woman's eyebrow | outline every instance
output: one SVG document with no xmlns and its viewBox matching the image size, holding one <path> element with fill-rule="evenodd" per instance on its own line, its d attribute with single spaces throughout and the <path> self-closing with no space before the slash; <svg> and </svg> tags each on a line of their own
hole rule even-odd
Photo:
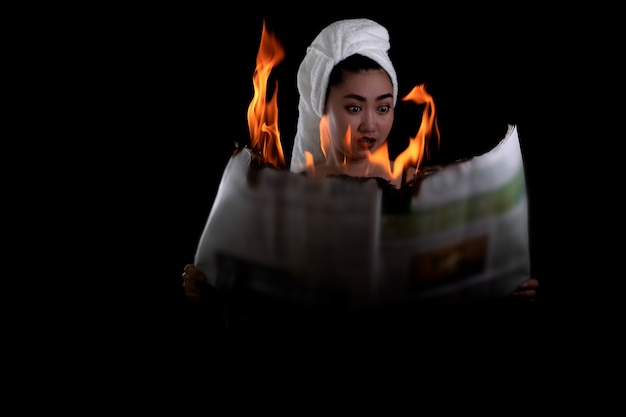
<svg viewBox="0 0 626 417">
<path fill-rule="evenodd" d="M 362 96 L 355 94 L 347 94 L 343 97 L 345 98 L 349 98 L 364 102 L 366 101 L 366 98 Z"/>
<path fill-rule="evenodd" d="M 366 101 L 366 98 L 362 96 L 355 94 L 347 94 L 343 97 L 345 98 L 349 98 L 364 102 Z M 386 93 L 386 94 L 381 95 L 376 98 L 376 101 L 380 101 L 388 98 L 392 98 L 394 96 L 390 93 Z"/>
</svg>

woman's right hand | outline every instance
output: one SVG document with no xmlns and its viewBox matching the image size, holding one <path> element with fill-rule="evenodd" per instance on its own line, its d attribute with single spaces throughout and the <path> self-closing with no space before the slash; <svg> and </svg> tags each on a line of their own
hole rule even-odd
<svg viewBox="0 0 626 417">
<path fill-rule="evenodd" d="M 183 287 L 186 295 L 189 300 L 196 302 L 200 301 L 205 290 L 208 285 L 204 274 L 192 264 L 188 264 L 184 267 L 184 271 L 182 275 L 183 281 Z"/>
</svg>

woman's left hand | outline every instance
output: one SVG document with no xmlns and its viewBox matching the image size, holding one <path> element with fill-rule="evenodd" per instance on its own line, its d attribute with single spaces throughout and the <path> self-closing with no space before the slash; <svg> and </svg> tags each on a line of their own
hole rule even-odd
<svg viewBox="0 0 626 417">
<path fill-rule="evenodd" d="M 518 287 L 512 294 L 512 296 L 521 301 L 523 300 L 527 300 L 529 304 L 533 304 L 536 302 L 537 290 L 539 286 L 539 281 L 534 278 L 530 278 L 525 281 L 521 283 Z"/>
</svg>

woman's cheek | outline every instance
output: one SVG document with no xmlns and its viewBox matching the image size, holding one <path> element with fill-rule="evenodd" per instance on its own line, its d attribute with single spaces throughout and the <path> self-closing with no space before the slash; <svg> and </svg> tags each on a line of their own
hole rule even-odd
<svg viewBox="0 0 626 417">
<path fill-rule="evenodd" d="M 351 130 L 354 132 L 353 128 L 347 123 L 331 123 L 331 135 L 332 140 L 335 144 L 343 146 L 349 142 L 349 138 L 351 134 L 349 131 Z"/>
</svg>

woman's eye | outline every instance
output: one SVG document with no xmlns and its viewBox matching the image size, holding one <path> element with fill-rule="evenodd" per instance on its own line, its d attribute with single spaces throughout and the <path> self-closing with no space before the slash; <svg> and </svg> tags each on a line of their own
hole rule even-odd
<svg viewBox="0 0 626 417">
<path fill-rule="evenodd" d="M 384 105 L 379 107 L 379 112 L 384 113 L 388 112 L 390 108 L 390 106 L 386 105 Z"/>
<path fill-rule="evenodd" d="M 346 109 L 350 112 L 356 113 L 361 111 L 361 110 L 360 106 L 346 106 Z"/>
</svg>

